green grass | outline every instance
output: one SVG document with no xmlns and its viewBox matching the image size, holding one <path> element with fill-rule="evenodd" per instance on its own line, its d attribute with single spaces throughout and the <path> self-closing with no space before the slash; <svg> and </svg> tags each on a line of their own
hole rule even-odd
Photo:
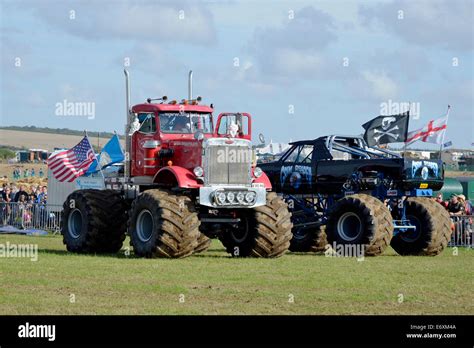
<svg viewBox="0 0 474 348">
<path fill-rule="evenodd" d="M 209 251 L 180 260 L 154 259 L 142 259 L 125 256 L 123 250 L 120 254 L 91 256 L 66 253 L 60 236 L 33 237 L 12 235 L 0 235 L 0 244 L 10 243 L 25 244 L 37 243 L 39 248 L 38 261 L 34 262 L 25 258 L 0 258 L 0 314 L 249 314 L 474 314 L 473 287 L 474 250 L 459 249 L 458 256 L 453 255 L 453 249 L 446 249 L 442 255 L 435 257 L 400 257 L 391 248 L 382 256 L 358 261 L 352 258 L 333 258 L 312 254 L 288 254 L 278 259 L 235 259 L 228 256 L 219 242 L 215 241 Z M 75 295 L 75 303 L 70 303 L 71 294 Z M 184 303 L 178 301 L 184 294 Z M 399 302 L 401 293 L 404 301 Z M 292 294 L 294 302 L 289 302 Z"/>
</svg>

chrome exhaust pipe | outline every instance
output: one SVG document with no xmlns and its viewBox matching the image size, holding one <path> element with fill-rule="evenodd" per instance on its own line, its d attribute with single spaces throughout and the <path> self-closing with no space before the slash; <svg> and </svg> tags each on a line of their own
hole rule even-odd
<svg viewBox="0 0 474 348">
<path fill-rule="evenodd" d="M 126 96 L 126 108 L 127 120 L 127 124 L 129 123 L 130 119 L 129 114 L 130 116 L 130 90 L 129 73 L 127 69 L 124 69 L 125 78 Z"/>
<path fill-rule="evenodd" d="M 130 166 L 131 140 L 131 136 L 129 136 L 130 126 L 131 120 L 130 116 L 131 112 L 130 99 L 130 88 L 129 73 L 127 69 L 124 69 L 125 78 L 126 98 L 126 117 L 125 132 L 124 132 L 126 140 L 125 141 L 125 152 L 124 171 L 125 183 L 128 182 L 130 175 Z"/>
<path fill-rule="evenodd" d="M 193 90 L 192 89 L 192 85 L 193 71 L 191 70 L 189 71 L 188 82 L 188 100 L 191 101 L 192 99 Z"/>
</svg>

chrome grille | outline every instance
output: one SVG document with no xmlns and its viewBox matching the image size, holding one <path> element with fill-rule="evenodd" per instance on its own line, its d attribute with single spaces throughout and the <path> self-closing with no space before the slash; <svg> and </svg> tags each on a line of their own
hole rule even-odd
<svg viewBox="0 0 474 348">
<path fill-rule="evenodd" d="M 250 171 L 252 160 L 251 156 L 245 155 L 245 152 L 250 150 L 250 146 L 226 145 L 218 144 L 220 145 L 209 145 L 206 147 L 205 154 L 207 164 L 205 172 L 207 184 L 250 185 Z M 232 153 L 236 155 L 232 158 Z"/>
</svg>

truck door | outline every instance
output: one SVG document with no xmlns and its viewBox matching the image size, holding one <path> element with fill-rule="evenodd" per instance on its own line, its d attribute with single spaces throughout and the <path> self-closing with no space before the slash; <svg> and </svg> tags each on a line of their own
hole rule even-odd
<svg viewBox="0 0 474 348">
<path fill-rule="evenodd" d="M 308 193 L 312 188 L 314 170 L 313 163 L 313 144 L 302 144 L 294 146 L 293 150 L 288 153 L 285 158 L 282 159 L 282 164 L 280 174 L 280 182 L 282 186 L 282 190 L 286 192 L 301 193 Z"/>
<path fill-rule="evenodd" d="M 132 152 L 131 156 L 132 166 L 132 176 L 147 176 L 154 175 L 157 169 L 157 151 L 159 151 L 159 141 L 154 139 L 156 132 L 156 116 L 154 112 L 139 112 L 137 115 L 140 126 L 138 130 L 132 135 Z"/>
</svg>

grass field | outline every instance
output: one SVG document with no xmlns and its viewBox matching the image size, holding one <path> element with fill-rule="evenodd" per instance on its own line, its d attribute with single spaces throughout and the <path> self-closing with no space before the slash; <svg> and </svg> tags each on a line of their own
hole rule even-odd
<svg viewBox="0 0 474 348">
<path fill-rule="evenodd" d="M 0 235 L 0 244 L 37 244 L 39 250 L 37 262 L 26 258 L 0 258 L 0 315 L 7 314 L 474 314 L 473 287 L 474 250 L 460 249 L 457 255 L 449 248 L 439 257 L 400 257 L 391 248 L 382 256 L 361 261 L 351 258 L 333 258 L 312 254 L 288 254 L 278 259 L 233 259 L 226 254 L 218 241 L 214 241 L 209 251 L 179 260 L 155 259 L 140 259 L 125 255 L 124 249 L 120 254 L 93 256 L 71 254 L 66 252 L 60 236 L 35 237 L 12 235 Z"/>
</svg>

